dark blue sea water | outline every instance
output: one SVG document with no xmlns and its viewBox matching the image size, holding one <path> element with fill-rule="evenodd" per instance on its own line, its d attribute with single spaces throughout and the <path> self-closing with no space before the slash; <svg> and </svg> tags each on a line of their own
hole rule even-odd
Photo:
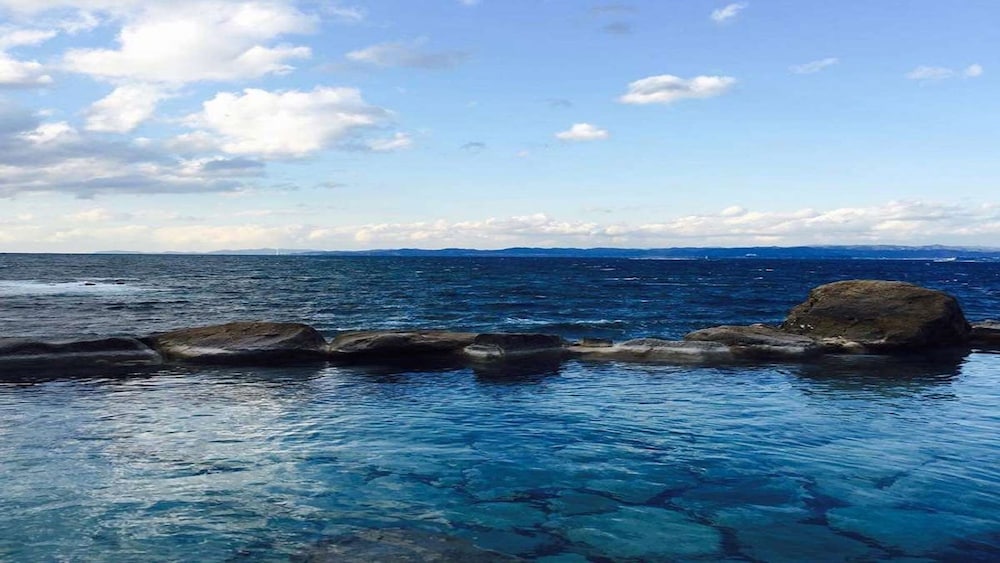
<svg viewBox="0 0 1000 563">
<path fill-rule="evenodd" d="M 0 380 L 0 561 L 284 561 L 365 530 L 388 529 L 444 535 L 521 558 L 553 562 L 709 560 L 754 561 L 1000 561 L 1000 354 L 976 351 L 963 357 L 894 359 L 862 357 L 817 362 L 716 368 L 573 362 L 511 372 L 456 369 L 423 372 L 326 365 L 270 369 L 167 367 L 93 376 Z M 844 278 L 901 279 L 954 293 L 972 320 L 1000 316 L 1000 264 L 860 261 L 679 261 L 532 259 L 0 255 L 0 336 L 72 337 L 148 333 L 175 327 L 254 319 L 305 321 L 330 336 L 347 329 L 412 327 L 551 332 L 570 337 L 678 337 L 690 330 L 720 323 L 777 322 L 816 285 Z"/>
</svg>

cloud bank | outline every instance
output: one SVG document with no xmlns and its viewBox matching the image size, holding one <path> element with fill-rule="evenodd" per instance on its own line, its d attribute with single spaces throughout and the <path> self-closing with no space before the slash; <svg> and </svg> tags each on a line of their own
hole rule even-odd
<svg viewBox="0 0 1000 563">
<path fill-rule="evenodd" d="M 280 247 L 285 248 L 352 249 L 415 247 L 424 248 L 466 247 L 495 248 L 518 246 L 629 247 L 795 245 L 854 244 L 961 244 L 986 238 L 1000 241 L 1000 204 L 964 206 L 922 201 L 894 201 L 867 207 L 844 207 L 825 210 L 755 211 L 733 205 L 711 214 L 678 216 L 654 223 L 607 223 L 558 219 L 543 212 L 502 218 L 329 225 L 318 223 L 245 222 L 245 218 L 303 217 L 302 211 L 269 209 L 221 218 L 226 224 L 190 224 L 185 217 L 159 224 L 148 217 L 119 214 L 97 207 L 47 223 L 42 217 L 0 224 L 0 247 L 32 244 L 35 250 L 71 248 L 68 242 L 94 250 L 120 247 L 123 239 L 137 249 L 206 251 L 224 248 Z"/>
</svg>

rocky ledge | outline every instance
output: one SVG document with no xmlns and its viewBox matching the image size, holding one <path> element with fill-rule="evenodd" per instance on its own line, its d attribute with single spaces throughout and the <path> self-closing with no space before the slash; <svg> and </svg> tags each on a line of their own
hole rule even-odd
<svg viewBox="0 0 1000 563">
<path fill-rule="evenodd" d="M 29 370 L 43 367 L 84 369 L 117 366 L 159 365 L 162 361 L 161 356 L 138 339 L 117 337 L 91 340 L 67 341 L 50 341 L 46 342 L 20 338 L 0 338 L 0 375 L 20 370 Z"/>
<path fill-rule="evenodd" d="M 184 329 L 154 335 L 144 338 L 144 342 L 166 359 L 173 360 L 235 365 L 284 363 L 325 359 L 327 354 L 327 341 L 320 333 L 308 325 L 295 323 L 246 322 L 235 322 L 221 325 Z"/>
<path fill-rule="evenodd" d="M 1000 349 L 1000 321 L 986 321 L 969 325 L 956 299 L 948 294 L 901 282 L 851 279 L 814 288 L 805 302 L 793 308 L 781 325 L 718 326 L 690 332 L 682 341 L 642 338 L 619 343 L 598 339 L 568 342 L 558 335 L 510 333 L 478 333 L 441 330 L 353 331 L 337 335 L 330 343 L 311 326 L 296 323 L 242 322 L 177 330 L 138 338 L 122 337 L 66 342 L 50 342 L 19 338 L 0 338 L 0 376 L 29 374 L 55 369 L 63 372 L 117 366 L 156 365 L 167 362 L 238 365 L 269 365 L 311 362 L 328 362 L 348 364 L 471 365 L 535 362 L 550 364 L 569 358 L 641 362 L 712 364 L 766 361 L 810 361 L 827 354 L 909 354 L 946 349 Z"/>
</svg>

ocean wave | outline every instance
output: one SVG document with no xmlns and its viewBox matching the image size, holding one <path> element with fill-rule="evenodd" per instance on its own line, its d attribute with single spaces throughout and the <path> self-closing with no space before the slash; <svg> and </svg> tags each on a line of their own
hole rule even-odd
<svg viewBox="0 0 1000 563">
<path fill-rule="evenodd" d="M 505 322 L 509 324 L 518 325 L 543 326 L 554 329 L 559 328 L 621 328 L 627 326 L 627 321 L 618 319 L 567 320 L 547 319 L 534 319 L 515 317 L 506 317 Z"/>
</svg>

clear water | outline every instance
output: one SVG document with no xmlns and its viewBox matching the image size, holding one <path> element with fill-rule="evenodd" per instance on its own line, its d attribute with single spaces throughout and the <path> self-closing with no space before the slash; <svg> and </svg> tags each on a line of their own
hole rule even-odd
<svg viewBox="0 0 1000 563">
<path fill-rule="evenodd" d="M 328 365 L 268 369 L 169 367 L 83 378 L 62 376 L 0 381 L 0 561 L 281 561 L 296 557 L 318 544 L 371 528 L 410 529 L 453 536 L 501 553 L 545 561 L 731 560 L 735 561 L 914 560 L 994 561 L 1000 559 L 1000 354 L 976 352 L 963 357 L 834 359 L 814 364 L 711 368 L 566 362 L 560 366 L 524 366 L 512 371 L 364 369 Z M 620 338 L 650 334 L 672 336 L 710 324 L 778 319 L 814 285 L 850 276 L 905 279 L 956 293 L 971 318 L 998 316 L 1000 265 L 878 262 L 656 262 L 622 261 L 0 256 L 0 335 L 143 333 L 174 326 L 252 318 L 310 320 L 330 335 L 340 328 L 430 326 L 541 331 Z"/>
</svg>

